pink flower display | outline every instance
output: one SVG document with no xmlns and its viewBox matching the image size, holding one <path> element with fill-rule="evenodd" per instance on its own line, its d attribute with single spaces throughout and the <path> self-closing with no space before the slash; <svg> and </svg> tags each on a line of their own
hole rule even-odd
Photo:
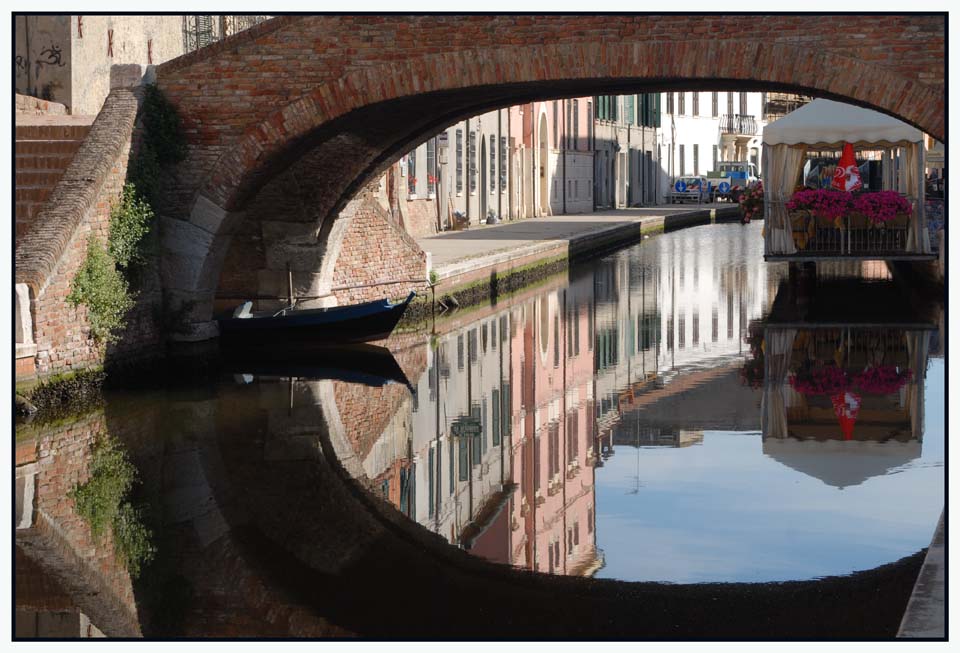
<svg viewBox="0 0 960 653">
<path fill-rule="evenodd" d="M 912 378 L 912 372 L 909 368 L 901 370 L 891 365 L 869 366 L 854 377 L 854 382 L 864 393 L 884 395 L 895 393 Z"/>
<path fill-rule="evenodd" d="M 821 189 L 817 190 L 804 190 L 796 192 L 786 204 L 787 210 L 808 210 L 821 217 L 835 220 L 851 212 L 853 204 L 852 199 L 852 194 L 848 192 L 830 189 Z"/>
<path fill-rule="evenodd" d="M 909 214 L 913 211 L 910 202 L 895 191 L 885 191 L 858 193 L 853 193 L 831 189 L 798 190 L 785 205 L 788 210 L 808 210 L 820 217 L 835 220 L 851 213 L 860 213 L 877 225 L 893 220 L 899 214 Z"/>
<path fill-rule="evenodd" d="M 796 391 L 806 395 L 833 395 L 846 391 L 850 386 L 850 380 L 845 370 L 835 366 L 831 365 L 813 369 L 809 374 L 792 375 L 789 380 L 790 384 Z"/>
<path fill-rule="evenodd" d="M 909 214 L 913 211 L 910 202 L 895 191 L 878 191 L 880 192 L 862 193 L 853 197 L 853 209 L 865 216 L 875 224 L 880 224 L 893 220 L 899 214 Z"/>
</svg>

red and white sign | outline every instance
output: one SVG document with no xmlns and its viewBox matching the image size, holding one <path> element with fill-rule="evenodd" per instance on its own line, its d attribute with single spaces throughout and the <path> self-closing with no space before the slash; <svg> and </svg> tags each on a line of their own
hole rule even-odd
<svg viewBox="0 0 960 653">
<path fill-rule="evenodd" d="M 845 143 L 840 161 L 836 168 L 831 184 L 833 188 L 848 192 L 862 188 L 862 183 L 860 173 L 854 155 L 853 146 L 849 143 Z"/>
<path fill-rule="evenodd" d="M 838 419 L 844 439 L 845 440 L 852 440 L 853 436 L 853 428 L 859 413 L 861 402 L 861 395 L 847 391 L 836 395 L 831 398 L 835 413 Z"/>
</svg>

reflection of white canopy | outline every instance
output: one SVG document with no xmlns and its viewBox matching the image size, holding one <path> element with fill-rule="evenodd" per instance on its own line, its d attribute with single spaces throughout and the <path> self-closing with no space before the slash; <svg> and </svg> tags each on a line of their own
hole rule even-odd
<svg viewBox="0 0 960 653">
<path fill-rule="evenodd" d="M 848 440 L 801 440 L 793 438 L 766 438 L 763 442 L 763 453 L 783 464 L 806 475 L 814 477 L 829 485 L 841 488 L 859 485 L 870 478 L 888 474 L 892 470 L 920 457 L 922 445 L 918 440 L 903 442 L 893 440 L 885 442 Z"/>
<path fill-rule="evenodd" d="M 762 142 L 768 145 L 805 145 L 812 149 L 841 149 L 846 142 L 853 143 L 855 147 L 911 145 L 922 140 L 922 133 L 918 129 L 885 114 L 847 104 L 824 99 L 816 99 L 764 127 Z"/>
</svg>

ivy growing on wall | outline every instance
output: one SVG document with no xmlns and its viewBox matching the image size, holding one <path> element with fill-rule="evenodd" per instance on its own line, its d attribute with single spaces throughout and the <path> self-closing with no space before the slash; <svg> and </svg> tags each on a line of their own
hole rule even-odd
<svg viewBox="0 0 960 653">
<path fill-rule="evenodd" d="M 133 578 L 138 577 L 142 566 L 153 559 L 155 551 L 152 541 L 152 533 L 144 526 L 141 511 L 129 502 L 128 496 L 137 478 L 137 471 L 116 439 L 101 432 L 94 444 L 89 478 L 85 483 L 76 485 L 67 494 L 75 503 L 77 512 L 90 527 L 95 538 L 100 539 L 109 527 L 113 535 L 114 549 L 118 557 Z"/>
<path fill-rule="evenodd" d="M 68 302 L 75 306 L 83 304 L 88 308 L 88 319 L 93 337 L 99 343 L 104 344 L 118 339 L 118 332 L 123 328 L 125 315 L 132 307 L 134 303 L 127 281 L 121 274 L 114 259 L 103 245 L 94 238 L 90 238 L 88 242 L 86 258 L 72 281 L 71 291 L 67 298 Z"/>
<path fill-rule="evenodd" d="M 88 244 L 87 257 L 74 279 L 68 301 L 76 306 L 82 304 L 88 307 L 92 335 L 97 342 L 102 344 L 117 340 L 125 324 L 126 313 L 133 307 L 136 295 L 131 291 L 131 285 L 136 285 L 139 267 L 147 260 L 145 244 L 153 226 L 163 167 L 180 162 L 186 155 L 186 144 L 178 114 L 155 85 L 147 85 L 141 110 L 141 119 L 145 132 L 136 157 L 128 162 L 128 179 L 117 202 L 111 210 L 107 248 L 92 240 Z"/>
</svg>

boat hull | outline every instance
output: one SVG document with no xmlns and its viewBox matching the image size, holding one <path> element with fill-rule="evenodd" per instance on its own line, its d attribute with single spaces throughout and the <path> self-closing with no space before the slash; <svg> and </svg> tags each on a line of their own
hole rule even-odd
<svg viewBox="0 0 960 653">
<path fill-rule="evenodd" d="M 360 343 L 385 339 L 393 331 L 413 297 L 413 292 L 404 301 L 397 304 L 381 301 L 324 310 L 292 311 L 286 315 L 275 317 L 232 318 L 219 320 L 221 336 L 228 339 L 241 338 L 259 341 L 287 341 L 292 340 L 312 342 Z"/>
</svg>

